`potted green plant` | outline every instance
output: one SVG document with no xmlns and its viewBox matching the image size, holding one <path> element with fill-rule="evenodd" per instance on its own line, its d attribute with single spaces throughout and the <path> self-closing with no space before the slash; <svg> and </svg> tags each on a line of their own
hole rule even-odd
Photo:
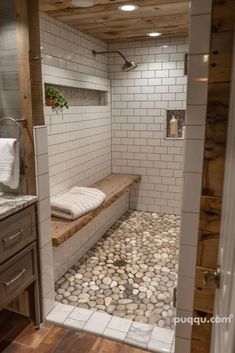
<svg viewBox="0 0 235 353">
<path fill-rule="evenodd" d="M 68 109 L 69 107 L 68 101 L 65 98 L 57 88 L 50 86 L 46 86 L 45 89 L 45 94 L 46 104 L 47 106 L 51 106 L 53 108 L 58 108 L 62 109 L 64 108 Z"/>
</svg>

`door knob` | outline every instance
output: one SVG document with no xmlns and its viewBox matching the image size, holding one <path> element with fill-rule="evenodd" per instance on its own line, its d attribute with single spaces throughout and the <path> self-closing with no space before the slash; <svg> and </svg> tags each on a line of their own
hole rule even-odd
<svg viewBox="0 0 235 353">
<path fill-rule="evenodd" d="M 205 286 L 209 285 L 212 282 L 216 284 L 216 288 L 219 289 L 220 287 L 220 281 L 221 275 L 220 266 L 218 266 L 216 271 L 214 270 L 205 270 L 203 273 L 203 281 Z"/>
</svg>

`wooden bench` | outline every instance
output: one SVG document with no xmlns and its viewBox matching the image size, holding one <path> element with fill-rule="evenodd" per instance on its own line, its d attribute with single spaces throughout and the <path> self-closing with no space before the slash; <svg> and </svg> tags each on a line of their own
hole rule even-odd
<svg viewBox="0 0 235 353">
<path fill-rule="evenodd" d="M 102 191 L 106 194 L 106 200 L 101 206 L 85 215 L 73 221 L 70 221 L 58 218 L 52 217 L 52 240 L 53 246 L 58 247 L 69 238 L 75 234 L 90 222 L 105 209 L 107 208 L 124 194 L 130 190 L 134 185 L 140 183 L 141 177 L 136 175 L 116 174 L 111 174 L 93 185 L 92 187 L 97 188 Z"/>
</svg>

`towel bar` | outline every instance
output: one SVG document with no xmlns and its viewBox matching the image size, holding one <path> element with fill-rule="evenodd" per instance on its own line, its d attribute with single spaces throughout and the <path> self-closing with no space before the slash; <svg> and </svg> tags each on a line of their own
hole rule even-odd
<svg viewBox="0 0 235 353">
<path fill-rule="evenodd" d="M 16 119 L 8 117 L 2 117 L 4 118 L 0 118 L 0 122 L 8 120 L 12 122 L 17 126 L 18 130 L 18 134 L 17 141 L 20 141 L 21 135 L 22 134 L 21 129 L 20 123 L 23 123 L 23 125 L 26 125 L 27 121 L 26 119 Z"/>
</svg>

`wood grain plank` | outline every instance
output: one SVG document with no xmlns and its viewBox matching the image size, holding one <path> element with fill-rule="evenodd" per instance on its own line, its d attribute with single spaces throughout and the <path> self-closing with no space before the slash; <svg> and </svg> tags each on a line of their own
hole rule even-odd
<svg viewBox="0 0 235 353">
<path fill-rule="evenodd" d="M 200 230 L 203 232 L 207 232 L 215 234 L 219 234 L 220 230 L 220 224 L 221 212 L 222 202 L 221 198 L 217 197 L 213 197 L 203 196 L 201 197 L 200 210 Z"/>
<path fill-rule="evenodd" d="M 200 311 L 206 313 L 213 314 L 214 303 L 215 291 L 216 287 L 214 282 L 211 282 L 207 284 L 204 283 L 204 277 L 203 272 L 209 269 L 197 266 L 196 272 L 195 287 L 194 306 L 194 310 Z"/>
<path fill-rule="evenodd" d="M 227 137 L 227 125 L 229 113 L 232 59 L 232 52 L 233 48 L 232 41 L 233 33 L 235 22 L 235 11 L 234 0 L 212 0 L 212 7 L 211 40 L 208 85 L 208 98 L 206 124 L 206 139 L 204 156 L 203 179 L 198 244 L 197 269 L 194 300 L 194 309 L 200 311 L 201 315 L 213 314 L 214 306 L 215 285 L 211 283 L 206 286 L 203 282 L 203 271 L 217 269 L 222 203 L 225 161 Z M 209 353 L 211 344 L 211 332 L 212 326 L 204 324 L 198 326 L 194 324 L 192 330 L 191 353 Z"/>
<path fill-rule="evenodd" d="M 208 322 L 199 323 L 201 324 L 199 325 L 194 325 L 192 328 L 192 338 L 191 353 L 208 353 L 210 346 L 211 334 L 212 324 Z M 211 319 L 212 315 L 207 313 L 203 313 L 199 311 L 195 312 L 194 313 L 194 317 L 200 319 L 208 320 L 209 321 Z"/>
<path fill-rule="evenodd" d="M 189 0 L 135 0 L 135 4 L 139 6 L 137 11 L 125 13 L 117 8 L 121 4 L 129 3 L 127 0 L 95 0 L 95 6 L 88 8 L 80 8 L 73 5 L 70 0 L 63 0 L 59 1 L 49 0 L 44 0 L 40 2 L 40 9 L 48 15 L 61 21 L 79 30 L 96 38 L 109 42 L 126 42 L 132 40 L 148 39 L 147 33 L 151 31 L 161 31 L 165 37 L 174 37 L 185 36 L 188 34 L 189 14 Z"/>
<path fill-rule="evenodd" d="M 220 32 L 212 34 L 211 41 L 210 67 L 209 72 L 209 83 L 216 82 L 229 82 L 231 79 L 232 57 L 233 37 L 233 32 Z"/>
<path fill-rule="evenodd" d="M 217 268 L 217 261 L 219 246 L 219 235 L 220 234 L 216 233 L 205 232 L 200 232 L 199 237 L 198 247 L 197 258 L 197 262 L 198 266 L 206 267 L 212 269 L 216 270 Z"/>
<path fill-rule="evenodd" d="M 24 154 L 24 166 L 26 178 L 26 193 L 34 195 L 36 194 L 35 161 L 34 158 L 33 125 L 44 125 L 42 90 L 42 81 L 41 62 L 39 61 L 32 60 L 34 56 L 40 55 L 39 13 L 38 8 L 38 0 L 32 2 L 28 0 L 15 0 L 16 18 L 17 56 L 18 54 L 19 70 L 20 98 L 21 102 L 21 114 L 27 121 L 27 128 L 23 128 Z"/>
<path fill-rule="evenodd" d="M 146 353 L 148 352 L 128 345 L 94 336 L 59 327 L 51 327 L 51 328 L 47 336 L 43 338 L 38 345 L 35 345 L 33 349 L 32 346 L 28 341 L 27 338 L 19 342 L 17 338 L 15 340 L 3 353 L 70 353 L 141 353 Z M 32 327 L 28 328 L 28 332 L 32 337 L 39 334 L 34 331 Z M 33 341 L 37 342 L 36 341 L 33 337 Z"/>
<path fill-rule="evenodd" d="M 226 149 L 226 144 L 216 143 L 207 140 L 205 143 L 205 154 L 204 161 L 203 174 L 202 195 L 222 197 L 223 189 L 223 183 L 221 182 L 224 178 L 225 159 Z"/>
</svg>

